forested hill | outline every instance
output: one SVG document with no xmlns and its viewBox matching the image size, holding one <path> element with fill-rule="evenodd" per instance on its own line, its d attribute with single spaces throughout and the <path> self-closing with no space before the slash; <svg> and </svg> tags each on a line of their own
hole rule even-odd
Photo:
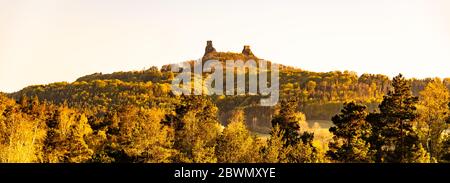
<svg viewBox="0 0 450 183">
<path fill-rule="evenodd" d="M 154 67 L 140 71 L 116 72 L 109 74 L 96 73 L 81 77 L 72 83 L 63 82 L 46 85 L 29 86 L 20 91 L 9 95 L 17 100 L 27 98 L 36 97 L 40 100 L 58 104 L 66 103 L 71 107 L 82 109 L 85 113 L 98 114 L 114 111 L 128 105 L 146 107 L 157 107 L 169 112 L 173 111 L 175 105 L 180 102 L 180 97 L 171 96 L 170 85 L 176 74 L 171 72 L 170 65 L 165 65 L 160 68 Z M 304 113 L 309 120 L 330 120 L 332 116 L 339 112 L 344 102 L 353 101 L 367 105 L 369 111 L 374 111 L 389 89 L 391 81 L 387 76 L 379 74 L 363 74 L 359 76 L 354 72 L 347 71 L 315 72 L 307 71 L 290 66 L 280 65 L 280 101 L 289 98 L 295 98 L 298 103 L 298 110 Z M 238 108 L 244 110 L 247 124 L 251 129 L 266 132 L 270 130 L 272 117 L 274 113 L 274 107 L 265 107 L 259 106 L 259 96 L 211 96 L 212 100 L 217 107 L 219 120 L 224 124 L 231 116 L 231 112 Z M 200 61 L 193 60 L 184 62 L 196 67 L 195 63 L 201 62 L 201 64 L 209 60 L 218 60 L 224 64 L 228 60 L 253 60 L 257 62 L 261 59 L 255 55 L 247 44 L 241 53 L 227 52 L 218 52 L 213 46 L 211 41 L 207 41 L 204 55 Z M 432 79 L 425 79 L 421 80 L 411 79 L 413 95 L 417 95 Z M 443 82 L 450 89 L 450 77 Z M 258 70 L 258 72 L 268 72 L 270 71 Z"/>
<path fill-rule="evenodd" d="M 322 162 L 450 162 L 450 139 L 448 135 L 450 120 L 450 79 L 406 79 L 400 74 L 392 79 L 380 74 L 358 74 L 349 71 L 313 72 L 287 66 L 280 67 L 280 97 L 278 105 L 273 107 L 259 106 L 261 96 L 238 95 L 234 96 L 215 95 L 209 96 L 176 96 L 171 93 L 171 82 L 177 75 L 166 66 L 161 68 L 153 67 L 140 71 L 118 72 L 107 74 L 97 73 L 81 77 L 74 82 L 61 82 L 44 85 L 29 86 L 17 92 L 5 95 L 0 92 L 0 140 L 0 162 L 191 162 L 205 163 L 218 162 L 287 162 L 291 163 Z M 204 58 L 222 60 L 257 58 L 246 46 L 242 54 L 217 52 L 208 48 Z M 249 73 L 236 70 L 235 75 Z M 272 72 L 265 69 L 258 69 L 257 72 Z M 400 151 L 407 148 L 406 154 Z M 197 61 L 204 63 L 205 59 Z"/>
<path fill-rule="evenodd" d="M 171 110 L 179 98 L 172 96 L 170 90 L 170 84 L 175 74 L 168 70 L 166 66 L 161 69 L 154 67 L 140 71 L 116 72 L 109 74 L 97 73 L 81 77 L 72 83 L 62 82 L 45 85 L 37 85 L 27 87 L 9 95 L 19 101 L 24 96 L 31 98 L 36 96 L 41 100 L 59 104 L 66 102 L 69 106 L 84 109 L 89 108 L 93 111 L 101 111 L 114 110 L 121 106 L 127 105 L 144 106 L 150 107 L 157 106 Z M 387 76 L 379 74 L 363 74 L 359 76 L 354 72 L 346 71 L 316 72 L 306 71 L 295 67 L 283 66 L 280 70 L 280 100 L 287 98 L 294 97 L 298 99 L 300 112 L 304 112 L 308 120 L 328 120 L 341 109 L 344 102 L 354 101 L 366 104 L 370 110 L 374 110 L 389 89 L 391 81 Z M 270 122 L 273 112 L 273 108 L 263 107 L 258 106 L 259 98 L 254 96 L 212 96 L 213 100 L 219 109 L 219 119 L 224 122 L 229 118 L 230 112 L 237 108 L 243 108 L 246 112 L 246 118 L 251 129 L 259 129 L 270 126 Z M 217 52 L 207 55 L 209 59 L 223 60 L 248 58 L 249 57 L 238 53 L 230 53 Z M 413 94 L 417 95 L 432 79 L 411 79 Z M 450 77 L 443 81 L 450 89 Z"/>
</svg>

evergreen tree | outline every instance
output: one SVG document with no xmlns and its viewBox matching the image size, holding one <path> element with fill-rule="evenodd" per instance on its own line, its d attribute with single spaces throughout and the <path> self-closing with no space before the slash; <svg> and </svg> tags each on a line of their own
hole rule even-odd
<svg viewBox="0 0 450 183">
<path fill-rule="evenodd" d="M 369 149 L 370 145 L 367 140 L 371 134 L 370 124 L 366 122 L 366 118 L 368 114 L 366 111 L 366 106 L 357 104 L 353 102 L 349 102 L 351 103 L 346 103 L 340 113 L 332 118 L 332 121 L 335 126 L 331 127 L 329 131 L 334 134 L 333 141 L 329 145 L 330 150 L 326 154 L 333 160 L 340 162 L 370 162 L 372 157 Z"/>
<path fill-rule="evenodd" d="M 414 153 L 420 150 L 418 136 L 413 127 L 413 122 L 417 117 L 416 105 L 418 102 L 418 98 L 412 95 L 410 84 L 401 74 L 393 78 L 392 85 L 393 89 L 388 92 L 388 94 L 383 97 L 383 100 L 379 107 L 380 112 L 371 114 L 368 119 L 373 127 L 372 133 L 371 144 L 377 152 L 376 161 L 379 162 L 411 162 L 415 161 Z"/>
<path fill-rule="evenodd" d="M 297 112 L 297 108 L 298 102 L 296 99 L 291 99 L 287 100 L 282 100 L 280 106 L 279 112 L 272 120 L 272 127 L 279 126 L 280 130 L 283 131 L 283 137 L 286 141 L 286 145 L 293 145 L 297 143 L 301 140 L 306 144 L 312 144 L 313 136 L 315 136 L 311 133 L 305 132 L 301 133 L 301 122 L 306 121 L 305 117 L 301 112 Z"/>
</svg>

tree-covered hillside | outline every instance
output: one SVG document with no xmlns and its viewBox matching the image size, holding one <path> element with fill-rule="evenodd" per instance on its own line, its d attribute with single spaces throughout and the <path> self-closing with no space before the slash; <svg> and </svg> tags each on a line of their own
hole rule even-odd
<svg viewBox="0 0 450 183">
<path fill-rule="evenodd" d="M 97 73 L 81 77 L 72 83 L 63 82 L 44 85 L 29 86 L 20 91 L 9 95 L 17 100 L 24 96 L 31 97 L 36 96 L 40 99 L 57 104 L 67 102 L 70 107 L 91 107 L 105 109 L 110 109 L 127 104 L 140 106 L 145 105 L 149 106 L 162 105 L 170 106 L 174 98 L 170 92 L 170 83 L 177 73 L 173 73 L 164 65 L 161 70 L 156 67 L 141 71 L 117 72 L 109 74 Z M 389 90 L 391 81 L 388 77 L 380 74 L 365 74 L 359 75 L 349 71 L 315 72 L 307 71 L 297 68 L 285 66 L 281 66 L 280 73 L 280 99 L 298 98 L 299 110 L 304 113 L 309 120 L 328 120 L 341 109 L 344 103 L 350 101 L 360 102 L 368 106 L 368 110 L 375 110 L 385 93 Z M 246 119 L 252 123 L 248 125 L 252 128 L 270 127 L 270 116 L 275 112 L 273 108 L 262 107 L 258 105 L 259 96 L 212 96 L 214 103 L 218 106 L 220 119 L 223 124 L 235 108 L 243 108 L 247 110 Z M 208 54 L 208 58 L 224 61 L 236 58 L 248 58 L 242 54 L 232 53 L 221 53 Z M 417 96 L 432 79 L 411 79 L 413 95 Z M 442 82 L 450 89 L 450 77 Z M 268 116 L 260 116 L 261 112 Z M 193 64 L 196 61 L 189 61 Z"/>
<path fill-rule="evenodd" d="M 400 75 L 392 79 L 380 74 L 357 74 L 349 71 L 313 72 L 287 66 L 280 66 L 280 99 L 277 106 L 259 106 L 261 95 L 239 95 L 235 96 L 217 95 L 186 95 L 176 96 L 171 91 L 171 82 L 178 74 L 170 71 L 169 65 L 159 69 L 155 67 L 141 71 L 119 72 L 108 74 L 97 73 L 81 77 L 74 82 L 63 82 L 30 86 L 11 94 L 0 94 L 0 162 L 271 162 L 294 163 L 319 162 L 450 162 L 449 116 L 450 112 L 450 79 L 431 78 L 427 79 L 407 79 Z M 210 59 L 225 60 L 257 57 L 235 53 L 212 52 L 204 56 Z M 306 120 L 331 120 L 330 130 L 307 124 Z M 195 66 L 195 61 L 189 61 L 190 65 Z M 265 69 L 257 72 L 271 72 Z"/>
</svg>

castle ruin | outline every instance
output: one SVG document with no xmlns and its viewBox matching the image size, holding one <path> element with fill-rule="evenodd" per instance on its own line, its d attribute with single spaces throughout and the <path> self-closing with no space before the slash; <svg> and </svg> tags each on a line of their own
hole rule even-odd
<svg viewBox="0 0 450 183">
<path fill-rule="evenodd" d="M 205 49 L 205 53 L 204 56 L 210 53 L 216 52 L 216 49 L 214 48 L 211 40 L 208 40 L 207 43 L 207 45 Z"/>
<path fill-rule="evenodd" d="M 242 51 L 242 54 L 246 56 L 254 56 L 254 55 L 251 50 L 249 45 L 244 45 L 244 47 Z"/>
<path fill-rule="evenodd" d="M 209 40 L 208 39 L 207 44 L 205 48 L 205 51 L 204 56 L 208 55 L 208 54 L 217 52 L 216 50 L 213 46 L 213 44 L 211 40 Z M 241 53 L 246 56 L 250 57 L 254 57 L 255 56 L 251 50 L 249 45 L 244 45 L 244 47 Z"/>
</svg>

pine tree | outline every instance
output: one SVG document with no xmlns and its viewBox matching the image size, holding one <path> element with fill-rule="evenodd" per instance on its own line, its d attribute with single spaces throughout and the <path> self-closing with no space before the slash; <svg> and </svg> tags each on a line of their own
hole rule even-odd
<svg viewBox="0 0 450 183">
<path fill-rule="evenodd" d="M 265 153 L 266 161 L 271 162 L 294 163 L 300 163 L 315 162 L 317 159 L 317 151 L 313 145 L 314 134 L 306 131 L 301 132 L 301 123 L 306 123 L 305 115 L 297 111 L 297 107 L 298 101 L 295 99 L 282 100 L 280 106 L 278 113 L 272 120 L 272 127 L 271 138 L 268 143 Z"/>
<path fill-rule="evenodd" d="M 388 94 L 383 97 L 383 101 L 379 106 L 380 113 L 373 113 L 368 117 L 368 121 L 373 125 L 371 143 L 374 149 L 377 150 L 376 161 L 379 162 L 411 162 L 415 161 L 414 157 L 414 153 L 420 150 L 419 145 L 419 141 L 417 133 L 414 130 L 412 125 L 414 120 L 417 118 L 416 104 L 418 103 L 418 98 L 412 95 L 410 84 L 401 74 L 393 78 L 392 85 L 393 89 L 388 92 Z"/>
<path fill-rule="evenodd" d="M 371 134 L 371 125 L 365 120 L 368 114 L 366 111 L 366 106 L 357 104 L 353 102 L 349 102 L 351 103 L 346 103 L 340 113 L 332 118 L 332 121 L 335 126 L 331 127 L 329 131 L 334 134 L 333 141 L 329 145 L 330 150 L 326 154 L 333 160 L 340 162 L 370 162 L 372 158 L 369 150 L 370 146 L 369 142 L 366 142 Z"/>
<path fill-rule="evenodd" d="M 283 137 L 286 141 L 286 145 L 293 145 L 297 143 L 301 140 L 306 144 L 311 144 L 314 136 L 312 133 L 305 132 L 301 133 L 301 122 L 306 121 L 305 116 L 301 113 L 297 111 L 298 100 L 294 99 L 289 99 L 287 100 L 282 100 L 280 106 L 279 112 L 272 120 L 272 127 L 278 126 L 283 132 Z"/>
</svg>

